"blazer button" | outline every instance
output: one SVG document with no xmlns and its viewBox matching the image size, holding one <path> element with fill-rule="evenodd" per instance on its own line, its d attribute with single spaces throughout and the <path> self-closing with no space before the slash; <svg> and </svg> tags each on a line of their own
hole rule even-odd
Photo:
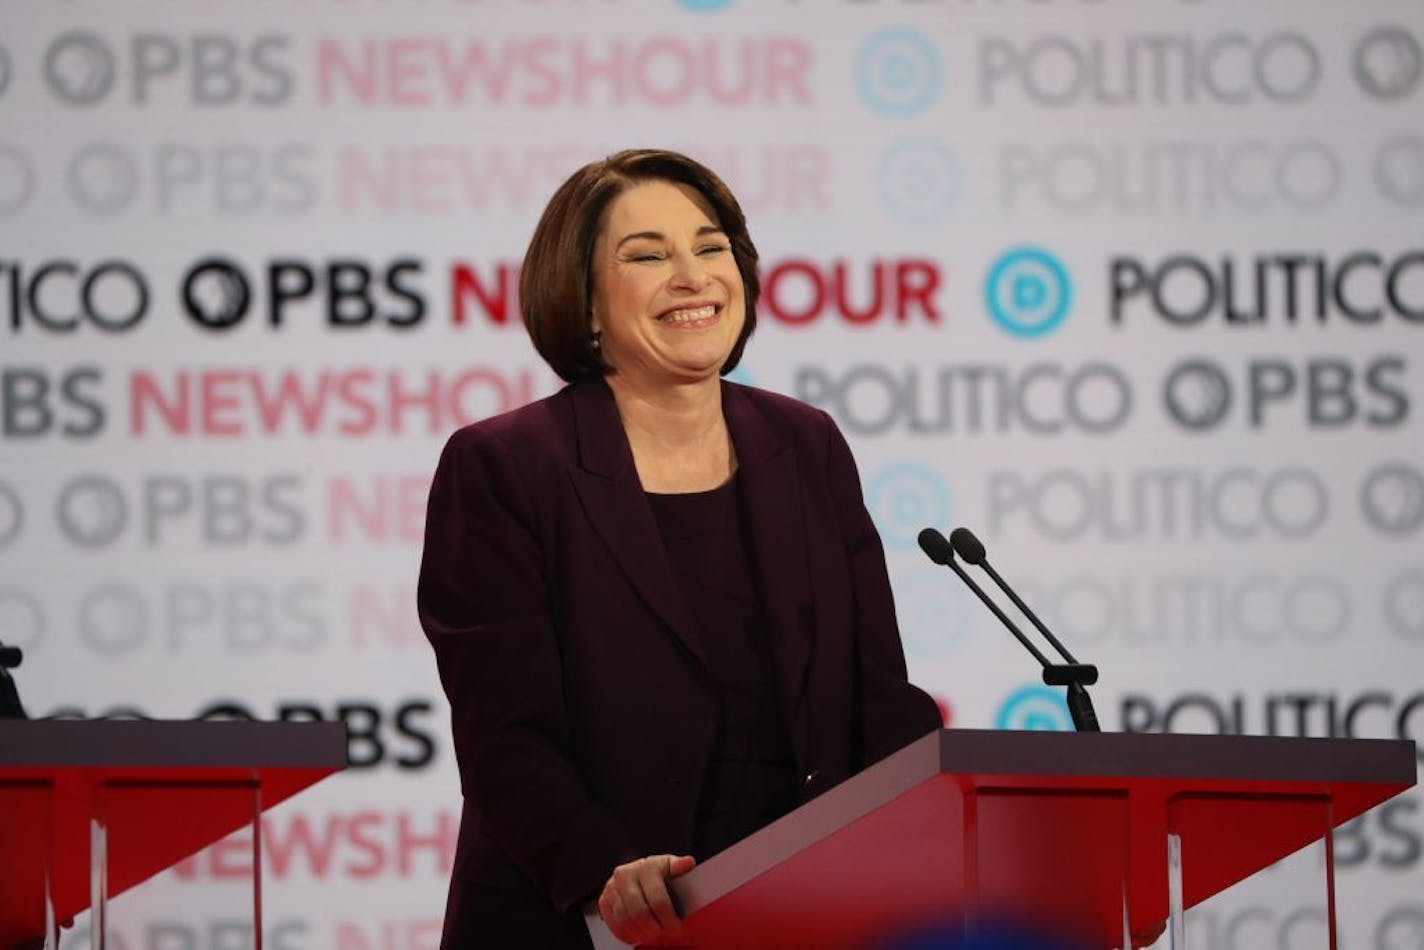
<svg viewBox="0 0 1424 950">
<path fill-rule="evenodd" d="M 803 790 L 809 789 L 816 781 L 819 775 L 819 770 L 811 770 L 803 776 Z"/>
</svg>

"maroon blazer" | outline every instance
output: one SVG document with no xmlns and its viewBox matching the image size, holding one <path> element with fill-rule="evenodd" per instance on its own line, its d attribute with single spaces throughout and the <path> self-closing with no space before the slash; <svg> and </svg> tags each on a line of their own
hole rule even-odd
<svg viewBox="0 0 1424 950">
<path fill-rule="evenodd" d="M 705 673 L 699 636 L 642 489 L 611 391 L 601 380 L 569 386 L 552 397 L 457 431 L 442 452 L 431 490 L 418 596 L 421 623 L 435 650 L 442 683 L 452 708 L 454 742 L 465 801 L 446 923 L 445 947 L 504 945 L 475 935 L 539 921 L 508 919 L 536 912 L 573 921 L 581 903 L 596 896 L 615 865 L 646 854 L 691 852 L 694 816 L 719 717 L 715 691 Z M 865 507 L 849 447 L 827 414 L 786 397 L 723 381 L 723 410 L 735 448 L 784 713 L 807 800 L 939 725 L 934 701 L 909 683 L 880 541 Z M 481 919 L 470 907 L 503 908 L 501 920 Z"/>
</svg>

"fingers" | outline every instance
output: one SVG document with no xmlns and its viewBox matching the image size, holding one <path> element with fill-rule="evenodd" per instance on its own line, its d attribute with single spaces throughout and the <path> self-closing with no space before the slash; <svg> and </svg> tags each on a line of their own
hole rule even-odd
<svg viewBox="0 0 1424 950">
<path fill-rule="evenodd" d="M 666 883 L 668 878 L 684 874 L 695 865 L 695 859 L 686 856 L 654 855 L 618 866 L 607 881 L 598 901 L 599 912 L 615 937 L 628 944 L 657 944 L 681 935 L 681 923 Z"/>
<path fill-rule="evenodd" d="M 639 880 L 644 900 L 658 930 L 665 933 L 674 934 L 681 932 L 681 924 L 666 885 L 671 859 L 670 857 L 660 868 L 654 868 L 651 873 L 643 874 Z"/>
</svg>

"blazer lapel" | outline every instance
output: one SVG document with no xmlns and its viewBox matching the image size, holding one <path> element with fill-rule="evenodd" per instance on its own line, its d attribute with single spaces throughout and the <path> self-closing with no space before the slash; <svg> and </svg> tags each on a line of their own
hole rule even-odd
<svg viewBox="0 0 1424 950">
<path fill-rule="evenodd" d="M 813 633 L 805 509 L 801 481 L 791 448 L 777 435 L 760 412 L 737 386 L 723 383 L 723 410 L 737 454 L 739 478 L 748 512 L 757 571 L 789 734 L 799 761 L 805 760 L 806 731 L 796 725 L 806 716 L 802 705 Z"/>
<path fill-rule="evenodd" d="M 706 662 L 687 604 L 680 591 L 650 507 L 644 497 L 627 438 L 610 389 L 601 381 L 573 385 L 572 393 L 578 444 L 579 466 L 571 469 L 572 481 L 592 525 L 641 596 L 701 664 Z"/>
</svg>

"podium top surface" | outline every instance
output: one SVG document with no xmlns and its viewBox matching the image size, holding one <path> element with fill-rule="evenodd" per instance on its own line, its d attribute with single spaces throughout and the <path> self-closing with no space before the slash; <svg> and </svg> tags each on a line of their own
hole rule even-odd
<svg viewBox="0 0 1424 950">
<path fill-rule="evenodd" d="M 102 720 L 0 720 L 0 841 L 5 842 L 5 860 L 0 863 L 0 949 L 41 936 L 44 931 L 44 893 L 48 880 L 57 919 L 64 921 L 89 906 L 91 822 L 101 817 L 107 830 L 108 894 L 113 896 L 233 832 L 253 825 L 258 814 L 346 766 L 347 746 L 345 725 L 331 722 Z"/>
<path fill-rule="evenodd" d="M 901 759 L 897 770 L 907 782 L 926 779 L 934 773 L 1071 777 L 1137 778 L 1163 780 L 1190 779 L 1300 783 L 1413 784 L 1416 773 L 1415 745 L 1409 740 L 1396 740 L 1131 733 L 1081 733 L 955 729 L 942 729 L 911 744 L 885 762 Z"/>
<path fill-rule="evenodd" d="M 340 723 L 300 722 L 127 720 L 0 720 L 0 770 L 7 774 L 55 769 L 154 769 L 215 768 L 222 769 L 307 768 L 338 770 L 346 765 L 345 729 Z"/>
<path fill-rule="evenodd" d="M 1131 853 L 1130 866 L 1107 870 L 1134 878 L 1133 920 L 1159 921 L 1165 917 L 1166 836 L 1170 827 L 1189 839 L 1188 900 L 1194 902 L 1277 860 L 1416 783 L 1416 745 L 1406 740 L 1007 731 L 944 729 L 923 737 L 696 867 L 672 883 L 693 946 L 779 946 L 775 941 L 815 937 L 814 946 L 848 947 L 895 922 L 930 913 L 998 882 L 1039 883 L 1090 904 L 1091 874 L 1046 874 L 1041 866 L 1059 867 L 1064 840 L 1082 837 L 1080 853 Z M 1101 914 L 1121 926 L 1121 884 Z"/>
</svg>

